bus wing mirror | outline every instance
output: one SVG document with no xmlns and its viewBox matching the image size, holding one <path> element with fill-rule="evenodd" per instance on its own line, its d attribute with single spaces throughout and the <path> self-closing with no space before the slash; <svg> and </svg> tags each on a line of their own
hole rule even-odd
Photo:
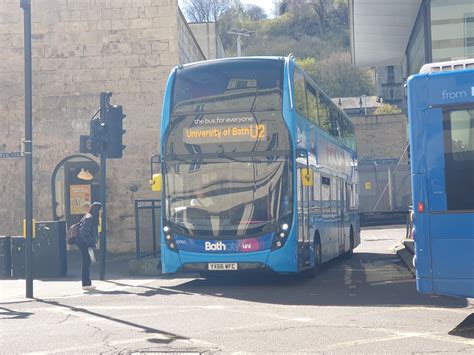
<svg viewBox="0 0 474 355">
<path fill-rule="evenodd" d="M 152 189 L 152 191 L 156 192 L 160 192 L 162 189 L 162 174 L 154 174 L 152 175 L 152 179 L 150 182 Z"/>
<path fill-rule="evenodd" d="M 313 186 L 313 173 L 311 169 L 306 168 L 302 168 L 301 171 L 302 186 Z"/>
<path fill-rule="evenodd" d="M 308 158 L 308 151 L 305 149 L 297 149 L 296 152 L 296 157 L 299 158 L 306 158 L 304 159 Z"/>
</svg>

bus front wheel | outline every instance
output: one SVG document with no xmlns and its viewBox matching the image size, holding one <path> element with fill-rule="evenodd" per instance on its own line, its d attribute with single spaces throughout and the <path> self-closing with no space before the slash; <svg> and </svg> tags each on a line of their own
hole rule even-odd
<svg viewBox="0 0 474 355">
<path fill-rule="evenodd" d="M 354 236 L 352 224 L 350 228 L 350 233 L 349 237 L 350 241 L 350 247 L 349 251 L 346 252 L 344 256 L 349 259 L 350 258 L 352 257 L 354 248 L 354 244 L 355 244 L 354 240 Z"/>
<path fill-rule="evenodd" d="M 314 265 L 309 271 L 310 276 L 313 277 L 316 275 L 319 270 L 321 265 L 322 251 L 319 233 L 316 233 L 314 240 L 314 256 L 315 260 L 314 261 Z"/>
</svg>

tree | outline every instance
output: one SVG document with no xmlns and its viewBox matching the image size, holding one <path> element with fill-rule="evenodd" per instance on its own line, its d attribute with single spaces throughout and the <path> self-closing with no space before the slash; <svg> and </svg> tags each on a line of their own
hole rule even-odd
<svg viewBox="0 0 474 355">
<path fill-rule="evenodd" d="M 376 109 L 374 113 L 377 115 L 388 114 L 399 114 L 401 113 L 401 109 L 394 105 L 388 104 L 384 104 L 382 105 Z"/>
<path fill-rule="evenodd" d="M 312 58 L 307 58 L 298 62 L 307 71 L 324 91 L 331 97 L 355 97 L 365 95 L 371 95 L 374 91 L 374 85 L 372 80 L 370 79 L 369 72 L 360 68 L 353 67 L 351 61 L 349 52 L 339 52 L 331 55 L 327 58 L 318 62 Z"/>
<path fill-rule="evenodd" d="M 312 0 L 309 4 L 314 10 L 318 18 L 319 29 L 321 38 L 324 38 L 326 31 L 328 23 L 329 12 L 333 7 L 333 0 Z"/>
<path fill-rule="evenodd" d="M 185 13 L 190 20 L 194 22 L 210 22 L 217 21 L 219 17 L 231 8 L 233 4 L 233 0 L 184 0 L 183 5 L 183 9 Z"/>
<path fill-rule="evenodd" d="M 251 21 L 259 21 L 263 20 L 267 18 L 267 16 L 264 10 L 260 7 L 256 5 L 255 5 L 250 4 L 245 7 L 245 13 Z"/>
</svg>

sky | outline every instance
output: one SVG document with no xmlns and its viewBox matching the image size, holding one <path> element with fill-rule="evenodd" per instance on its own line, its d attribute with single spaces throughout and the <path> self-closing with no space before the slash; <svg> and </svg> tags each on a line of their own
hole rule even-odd
<svg viewBox="0 0 474 355">
<path fill-rule="evenodd" d="M 240 1 L 244 4 L 253 4 L 258 6 L 264 9 L 268 17 L 270 18 L 274 17 L 274 0 L 242 0 Z M 180 0 L 179 1 L 180 7 L 184 1 Z"/>
<path fill-rule="evenodd" d="M 242 3 L 247 4 L 253 4 L 258 6 L 264 9 L 268 17 L 274 17 L 274 0 L 241 0 Z"/>
</svg>

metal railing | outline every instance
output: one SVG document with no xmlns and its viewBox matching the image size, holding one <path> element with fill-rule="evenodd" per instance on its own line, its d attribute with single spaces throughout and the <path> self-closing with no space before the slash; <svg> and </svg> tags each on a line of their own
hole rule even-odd
<svg viewBox="0 0 474 355">
<path fill-rule="evenodd" d="M 153 255 L 155 257 L 159 254 L 160 246 L 160 241 L 159 237 L 160 225 L 161 200 L 155 199 L 145 199 L 141 200 L 135 200 L 135 219 L 136 241 L 136 259 L 139 260 L 140 258 Z"/>
</svg>

